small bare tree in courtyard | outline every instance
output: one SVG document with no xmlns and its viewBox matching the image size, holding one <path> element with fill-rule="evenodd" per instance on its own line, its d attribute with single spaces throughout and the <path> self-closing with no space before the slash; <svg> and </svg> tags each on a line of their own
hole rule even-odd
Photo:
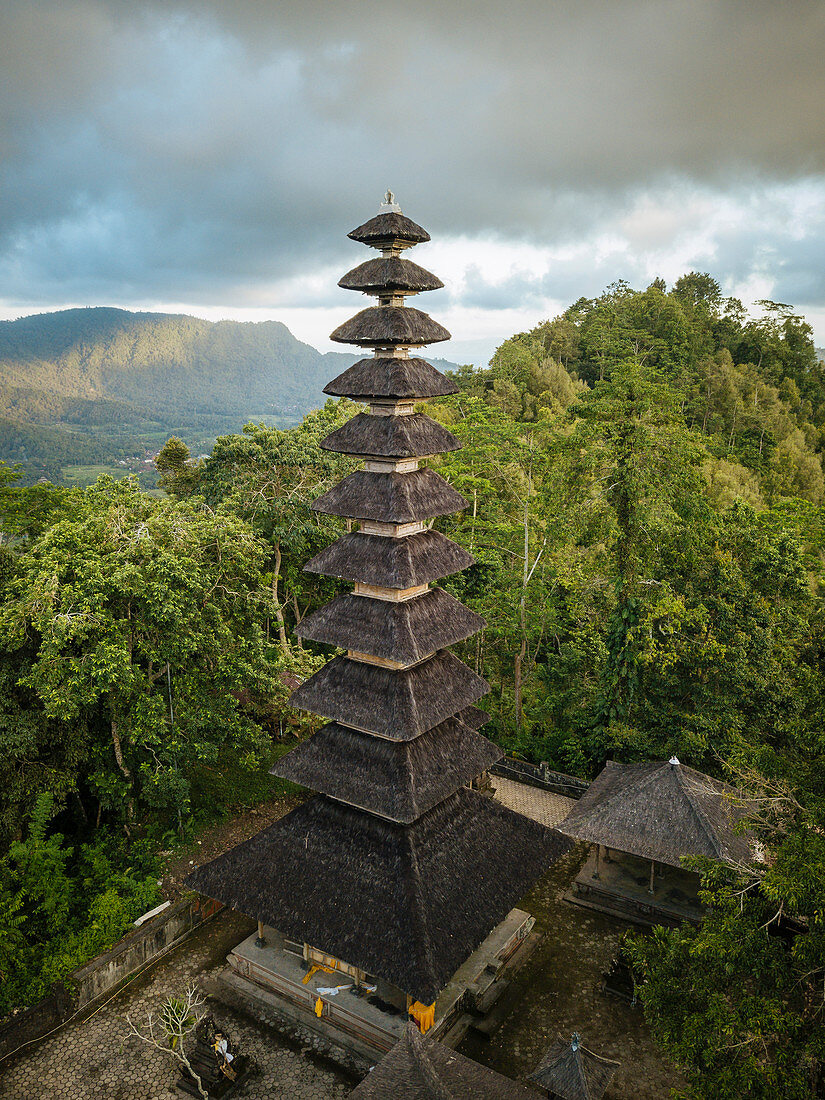
<svg viewBox="0 0 825 1100">
<path fill-rule="evenodd" d="M 209 1100 L 209 1096 L 200 1077 L 193 1068 L 186 1053 L 185 1042 L 204 1014 L 201 1010 L 206 1002 L 203 995 L 193 983 L 182 996 L 169 996 L 162 1004 L 157 1013 L 149 1012 L 146 1023 L 138 1027 L 127 1014 L 126 1021 L 131 1033 L 144 1042 L 167 1054 L 186 1069 L 194 1081 L 203 1100 Z"/>
</svg>

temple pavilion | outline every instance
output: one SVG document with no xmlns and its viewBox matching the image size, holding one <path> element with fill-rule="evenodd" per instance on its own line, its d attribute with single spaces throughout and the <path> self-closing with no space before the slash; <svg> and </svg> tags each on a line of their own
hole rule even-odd
<svg viewBox="0 0 825 1100">
<path fill-rule="evenodd" d="M 594 851 L 578 875 L 568 899 L 586 907 L 601 909 L 642 924 L 661 923 L 677 924 L 686 919 L 695 923 L 702 919 L 702 907 L 697 897 L 699 874 L 682 867 L 682 856 L 702 856 L 734 864 L 749 863 L 756 858 L 753 838 L 736 827 L 747 809 L 732 786 L 682 765 L 675 756 L 668 761 L 628 764 L 609 762 L 558 827 L 568 837 L 594 845 Z"/>
<path fill-rule="evenodd" d="M 327 725 L 281 760 L 274 773 L 319 792 L 269 828 L 193 872 L 190 886 L 258 920 L 258 935 L 238 946 L 228 960 L 236 978 L 264 988 L 378 1050 L 388 1050 L 401 1035 L 408 1015 L 440 1037 L 468 999 L 481 996 L 532 928 L 532 917 L 513 906 L 541 874 L 572 845 L 562 835 L 506 808 L 468 786 L 503 753 L 477 731 L 487 716 L 474 705 L 489 687 L 447 648 L 477 633 L 484 621 L 435 583 L 473 563 L 467 552 L 431 527 L 432 520 L 467 507 L 467 501 L 422 460 L 459 447 L 457 439 L 436 421 L 416 411 L 416 403 L 457 392 L 451 382 L 417 354 L 422 346 L 450 338 L 443 326 L 406 302 L 410 296 L 443 286 L 439 279 L 401 254 L 430 236 L 402 212 L 389 191 L 377 215 L 348 234 L 350 238 L 379 253 L 347 273 L 338 285 L 378 299 L 332 333 L 332 339 L 370 351 L 324 389 L 369 406 L 321 442 L 323 448 L 362 459 L 364 465 L 314 502 L 315 510 L 348 520 L 352 529 L 308 563 L 305 569 L 352 583 L 353 588 L 301 622 L 299 636 L 341 652 L 293 693 L 291 703 L 327 719 Z"/>
<path fill-rule="evenodd" d="M 550 1100 L 601 1100 L 619 1064 L 615 1061 L 601 1057 L 585 1047 L 579 1035 L 574 1033 L 570 1041 L 560 1039 L 552 1045 L 537 1068 L 530 1076 L 530 1080 L 535 1082 Z"/>
</svg>

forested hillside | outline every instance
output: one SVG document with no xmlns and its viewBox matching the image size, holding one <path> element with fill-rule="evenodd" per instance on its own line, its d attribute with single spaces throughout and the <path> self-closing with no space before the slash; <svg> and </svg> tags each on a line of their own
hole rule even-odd
<svg viewBox="0 0 825 1100">
<path fill-rule="evenodd" d="M 177 433 L 200 451 L 219 433 L 237 429 L 249 419 L 287 426 L 321 403 L 324 383 L 353 359 L 352 354 L 322 354 L 298 340 L 278 321 L 255 323 L 211 322 L 184 315 L 137 313 L 103 307 L 60 311 L 0 323 L 0 417 L 5 422 L 0 437 L 0 461 L 21 462 L 30 482 L 43 474 L 59 483 L 63 466 L 116 460 L 158 447 L 169 434 Z"/>
<path fill-rule="evenodd" d="M 464 448 L 432 463 L 469 499 L 466 511 L 436 524 L 475 555 L 476 564 L 444 585 L 488 620 L 486 630 L 457 649 L 490 682 L 488 734 L 510 752 L 591 779 L 609 758 L 628 761 L 671 757 L 742 787 L 752 799 L 751 822 L 771 857 L 758 869 L 706 864 L 704 894 L 713 907 L 701 929 L 659 930 L 630 944 L 646 1014 L 657 1036 L 684 1069 L 696 1098 L 822 1096 L 825 1061 L 825 748 L 822 673 L 825 645 L 824 374 L 806 322 L 788 307 L 767 302 L 756 318 L 722 295 L 711 276 L 693 273 L 668 290 L 660 281 L 639 292 L 622 283 L 503 343 L 486 370 L 457 369 L 458 395 L 424 406 L 459 437 Z M 0 823 L 7 851 L 0 861 L 0 970 L 7 974 L 1 1007 L 26 1002 L 151 900 L 157 849 L 269 789 L 268 764 L 315 721 L 287 708 L 288 686 L 330 655 L 295 638 L 295 622 L 333 596 L 337 583 L 302 571 L 306 560 L 340 533 L 339 521 L 312 511 L 311 502 L 354 465 L 317 445 L 358 406 L 330 401 L 290 431 L 255 424 L 219 438 L 206 461 L 192 461 L 185 443 L 170 439 L 157 460 L 167 500 L 148 499 L 134 483 L 103 480 L 87 491 L 5 486 L 0 494 L 0 741 L 10 780 L 0 790 Z M 44 867 L 60 889 L 43 891 Z"/>
</svg>

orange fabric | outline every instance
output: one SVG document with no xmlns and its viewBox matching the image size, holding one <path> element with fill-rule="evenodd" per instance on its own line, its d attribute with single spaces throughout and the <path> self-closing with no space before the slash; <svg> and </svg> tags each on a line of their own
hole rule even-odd
<svg viewBox="0 0 825 1100">
<path fill-rule="evenodd" d="M 426 1033 L 434 1024 L 435 1001 L 430 1005 L 425 1005 L 418 1001 L 414 1001 L 410 1006 L 408 1010 L 410 1016 L 412 1016 L 422 1034 Z"/>
<path fill-rule="evenodd" d="M 315 973 L 319 971 L 323 971 L 332 974 L 336 972 L 333 969 L 319 964 L 313 964 L 305 976 L 302 980 L 302 984 L 307 984 Z"/>
<path fill-rule="evenodd" d="M 324 1003 L 319 996 L 315 1003 L 314 1009 L 316 1016 L 320 1018 L 322 1016 L 324 1009 Z"/>
</svg>

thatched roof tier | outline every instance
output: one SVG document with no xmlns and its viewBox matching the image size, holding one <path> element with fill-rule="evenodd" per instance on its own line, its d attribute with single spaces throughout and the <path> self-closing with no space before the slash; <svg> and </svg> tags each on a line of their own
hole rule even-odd
<svg viewBox="0 0 825 1100">
<path fill-rule="evenodd" d="M 444 590 L 435 588 L 411 599 L 395 602 L 350 594 L 342 595 L 302 620 L 295 630 L 301 638 L 411 665 L 438 650 L 470 637 L 486 625 L 483 618 L 467 608 Z"/>
<path fill-rule="evenodd" d="M 681 866 L 681 856 L 700 855 L 724 861 L 743 862 L 753 858 L 749 838 L 734 831 L 735 824 L 744 814 L 744 808 L 734 800 L 736 793 L 733 788 L 679 763 L 657 762 L 625 765 L 610 761 L 558 828 L 569 836 L 676 867 Z"/>
<path fill-rule="evenodd" d="M 330 335 L 330 339 L 335 342 L 353 344 L 365 347 L 410 346 L 421 346 L 450 339 L 450 333 L 427 314 L 411 307 L 397 306 L 375 306 L 366 308 L 338 327 Z"/>
<path fill-rule="evenodd" d="M 319 445 L 327 450 L 342 454 L 394 458 L 422 457 L 460 449 L 462 445 L 453 434 L 436 421 L 423 414 L 378 416 L 360 413 L 323 439 Z"/>
<path fill-rule="evenodd" d="M 345 274 L 338 282 L 339 287 L 369 294 L 377 294 L 388 292 L 418 293 L 442 288 L 444 284 L 438 277 L 408 259 L 399 257 L 379 257 L 367 261 Z"/>
<path fill-rule="evenodd" d="M 431 239 L 426 230 L 402 214 L 394 211 L 379 214 L 347 234 L 350 239 L 377 248 L 407 247 L 420 243 L 425 243 Z"/>
<path fill-rule="evenodd" d="M 492 1100 L 538 1100 L 536 1091 L 513 1081 L 465 1057 L 447 1045 L 422 1036 L 415 1024 L 408 1023 L 403 1036 L 363 1080 L 350 1095 L 350 1100 Z"/>
<path fill-rule="evenodd" d="M 530 1078 L 555 1097 L 565 1100 L 600 1100 L 620 1063 L 596 1055 L 583 1046 L 578 1036 L 574 1035 L 572 1041 L 560 1039 L 552 1045 Z"/>
<path fill-rule="evenodd" d="M 502 750 L 456 718 L 451 718 L 412 741 L 393 742 L 331 722 L 278 761 L 271 773 L 348 804 L 397 822 L 409 823 L 469 782 L 502 757 Z"/>
<path fill-rule="evenodd" d="M 389 670 L 345 657 L 336 657 L 303 683 L 290 697 L 290 705 L 391 740 L 400 741 L 411 740 L 442 722 L 487 693 L 489 685 L 445 649 L 408 670 Z"/>
<path fill-rule="evenodd" d="M 359 581 L 374 586 L 404 589 L 429 583 L 465 569 L 474 563 L 472 555 L 440 533 L 432 530 L 426 530 L 410 536 L 398 538 L 364 534 L 359 532 L 349 533 L 311 559 L 304 567 L 305 571 L 336 577 L 352 582 Z"/>
<path fill-rule="evenodd" d="M 542 873 L 572 846 L 554 831 L 463 787 L 411 825 L 395 824 L 319 795 L 254 836 L 187 876 L 187 886 L 269 925 L 298 942 L 308 942 L 392 984 L 425 1003 L 431 1003 L 459 967 Z M 373 919 L 356 919 L 368 913 Z"/>
<path fill-rule="evenodd" d="M 376 399 L 423 399 L 454 394 L 458 392 L 457 387 L 435 368 L 422 358 L 375 357 L 360 360 L 339 375 L 324 388 L 324 393 L 334 396 L 346 396 L 355 401 L 369 402 Z"/>
<path fill-rule="evenodd" d="M 405 473 L 379 473 L 360 470 L 349 475 L 311 504 L 314 510 L 343 517 L 392 523 L 408 523 L 453 513 L 467 507 L 469 502 L 433 470 L 427 468 Z"/>
<path fill-rule="evenodd" d="M 476 730 L 480 729 L 491 720 L 490 714 L 481 708 L 473 706 L 468 706 L 461 711 L 455 716 L 465 724 Z"/>
</svg>

